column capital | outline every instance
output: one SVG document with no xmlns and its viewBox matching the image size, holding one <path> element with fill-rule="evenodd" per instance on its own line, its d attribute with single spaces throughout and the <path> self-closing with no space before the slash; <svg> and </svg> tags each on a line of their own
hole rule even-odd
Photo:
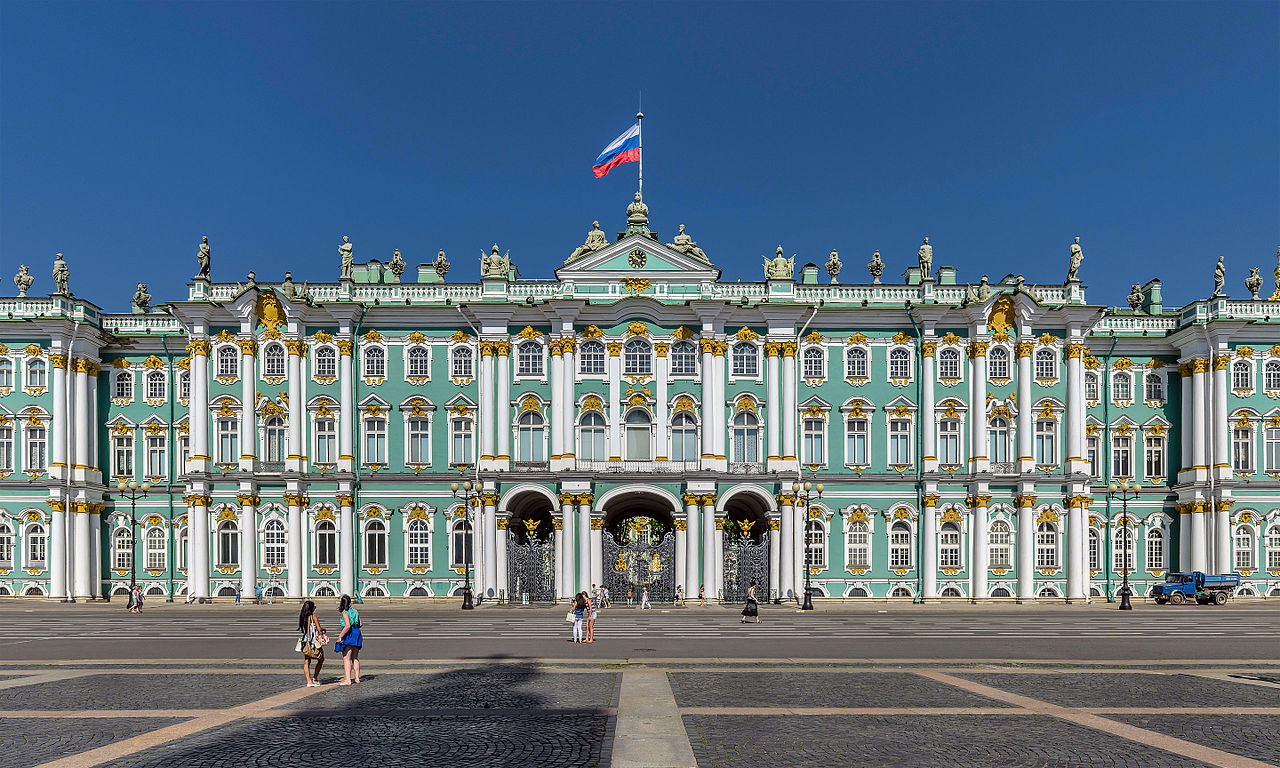
<svg viewBox="0 0 1280 768">
<path fill-rule="evenodd" d="M 701 494 L 687 493 L 683 495 L 683 501 L 686 506 L 701 506 Z"/>
<path fill-rule="evenodd" d="M 576 502 L 577 495 L 572 493 L 562 492 L 558 494 L 559 503 L 563 505 L 574 505 Z"/>
<path fill-rule="evenodd" d="M 790 357 L 794 358 L 796 355 L 798 343 L 789 341 L 780 343 L 782 356 L 785 358 Z"/>
<path fill-rule="evenodd" d="M 289 339 L 284 342 L 287 350 L 291 356 L 306 357 L 307 345 L 305 341 L 297 339 Z"/>
<path fill-rule="evenodd" d="M 1016 355 L 1019 358 L 1029 358 L 1033 353 L 1035 345 L 1034 342 L 1028 341 L 1020 341 L 1015 345 Z"/>
<path fill-rule="evenodd" d="M 1087 346 L 1082 343 L 1076 342 L 1070 342 L 1064 348 L 1065 354 L 1067 359 L 1082 359 L 1088 352 Z"/>
<path fill-rule="evenodd" d="M 240 349 L 243 355 L 248 356 L 255 356 L 257 353 L 258 346 L 256 341 L 251 338 L 242 338 L 236 339 L 235 343 Z"/>
<path fill-rule="evenodd" d="M 935 494 L 923 494 L 922 501 L 923 506 L 927 508 L 931 507 L 935 507 L 940 503 L 941 499 L 939 494 L 933 493 Z"/>
<path fill-rule="evenodd" d="M 785 507 L 794 507 L 796 502 L 796 495 L 792 493 L 779 493 L 776 498 L 779 505 Z"/>
<path fill-rule="evenodd" d="M 68 364 L 68 356 L 63 354 L 53 353 L 48 355 L 50 364 L 53 368 L 65 370 Z"/>
<path fill-rule="evenodd" d="M 183 501 L 190 507 L 207 507 L 211 505 L 213 500 L 209 495 L 191 494 L 183 497 Z"/>
<path fill-rule="evenodd" d="M 340 339 L 335 342 L 341 355 L 346 357 L 350 357 L 353 355 L 354 347 L 354 341 L 349 339 Z"/>
<path fill-rule="evenodd" d="M 1019 495 L 1014 497 L 1014 501 L 1017 508 L 1033 508 L 1037 501 L 1038 496 L 1026 494 L 1027 495 Z"/>
<path fill-rule="evenodd" d="M 971 341 L 968 347 L 968 356 L 970 360 L 985 357 L 990 342 L 982 341 Z"/>
<path fill-rule="evenodd" d="M 198 339 L 192 339 L 186 346 L 187 352 L 193 357 L 207 357 L 211 351 L 211 344 L 208 340 Z"/>
<path fill-rule="evenodd" d="M 924 341 L 921 345 L 922 356 L 924 357 L 931 358 L 935 356 L 938 344 L 936 341 Z"/>
<path fill-rule="evenodd" d="M 260 496 L 253 494 L 238 494 L 236 498 L 238 503 L 244 506 L 257 507 L 260 503 Z"/>
<path fill-rule="evenodd" d="M 966 504 L 972 509 L 985 508 L 989 506 L 993 496 L 986 494 L 974 494 L 966 497 Z"/>
<path fill-rule="evenodd" d="M 779 357 L 781 353 L 781 342 L 770 341 L 764 343 L 764 350 L 767 357 L 774 358 Z"/>
<path fill-rule="evenodd" d="M 336 495 L 336 503 L 341 507 L 353 507 L 355 502 L 354 494 L 343 494 L 341 493 Z"/>
</svg>

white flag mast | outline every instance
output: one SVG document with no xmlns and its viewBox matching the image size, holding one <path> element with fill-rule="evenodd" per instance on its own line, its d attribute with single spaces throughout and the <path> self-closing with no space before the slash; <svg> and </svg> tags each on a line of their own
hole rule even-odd
<svg viewBox="0 0 1280 768">
<path fill-rule="evenodd" d="M 639 155 L 639 178 L 638 182 L 639 186 L 638 191 L 643 195 L 643 149 L 642 126 L 642 121 L 644 116 L 642 111 L 638 110 L 636 117 L 639 129 L 638 133 Z"/>
</svg>

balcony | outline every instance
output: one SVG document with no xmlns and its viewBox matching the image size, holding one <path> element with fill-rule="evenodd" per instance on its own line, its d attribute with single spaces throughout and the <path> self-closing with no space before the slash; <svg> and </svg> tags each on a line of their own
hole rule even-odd
<svg viewBox="0 0 1280 768">
<path fill-rule="evenodd" d="M 512 471 L 519 472 L 532 472 L 549 471 L 549 461 L 513 461 L 511 465 Z"/>
<path fill-rule="evenodd" d="M 990 473 L 997 475 L 1014 475 L 1018 474 L 1018 470 L 1016 462 L 992 462 L 990 465 Z"/>
<path fill-rule="evenodd" d="M 729 462 L 727 471 L 731 474 L 762 474 L 765 470 L 765 464 L 762 462 Z"/>
<path fill-rule="evenodd" d="M 616 461 L 597 461 L 580 459 L 576 461 L 575 468 L 580 471 L 603 473 L 680 473 L 700 470 L 700 463 L 696 461 L 644 461 L 638 460 Z"/>
</svg>

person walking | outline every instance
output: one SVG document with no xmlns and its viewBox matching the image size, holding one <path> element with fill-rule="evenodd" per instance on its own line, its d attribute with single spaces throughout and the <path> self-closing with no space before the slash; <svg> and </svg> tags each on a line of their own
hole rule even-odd
<svg viewBox="0 0 1280 768">
<path fill-rule="evenodd" d="M 584 597 L 586 601 L 585 626 L 585 638 L 584 642 L 590 643 L 594 642 L 594 626 L 595 620 L 598 614 L 598 604 L 591 593 L 584 593 Z"/>
<path fill-rule="evenodd" d="M 633 605 L 633 588 L 629 584 L 627 591 L 627 605 L 629 606 Z"/>
<path fill-rule="evenodd" d="M 128 592 L 127 597 L 126 611 L 130 613 L 134 612 L 135 601 L 136 597 L 136 590 L 131 588 Z"/>
<path fill-rule="evenodd" d="M 329 641 L 315 614 L 315 603 L 307 599 L 302 605 L 299 617 L 299 630 L 301 637 L 298 646 L 304 657 L 303 666 L 307 687 L 320 687 L 319 676 L 324 660 L 324 647 Z M 313 672 L 310 665 L 314 659 L 315 667 Z"/>
<path fill-rule="evenodd" d="M 612 605 L 608 588 L 602 585 L 601 589 L 602 597 L 602 608 L 611 608 Z"/>
<path fill-rule="evenodd" d="M 574 619 L 572 630 L 573 635 L 572 642 L 577 643 L 583 642 L 583 624 L 586 607 L 586 602 L 583 593 L 579 593 L 575 596 L 572 610 L 572 614 Z"/>
<path fill-rule="evenodd" d="M 641 606 L 641 610 L 647 609 L 651 609 L 652 607 L 650 603 L 647 585 L 642 588 Z"/>
<path fill-rule="evenodd" d="M 742 618 L 741 623 L 747 623 L 747 619 L 750 617 L 755 617 L 755 623 L 760 623 L 758 611 L 758 603 L 755 594 L 756 588 L 756 584 L 753 580 L 750 584 L 747 595 L 746 603 L 742 612 Z"/>
<path fill-rule="evenodd" d="M 706 605 L 705 584 L 700 584 L 698 592 L 699 607 L 705 607 Z"/>
<path fill-rule="evenodd" d="M 142 588 L 140 585 L 135 585 L 133 589 L 133 612 L 140 614 L 143 609 L 144 598 Z"/>
<path fill-rule="evenodd" d="M 683 607 L 684 603 L 683 590 L 683 585 L 677 585 L 673 605 L 679 606 Z"/>
<path fill-rule="evenodd" d="M 237 584 L 235 591 L 235 605 L 239 606 L 241 604 L 242 590 L 242 585 Z"/>
<path fill-rule="evenodd" d="M 260 605 L 262 604 L 263 590 L 261 584 L 255 584 L 255 604 Z"/>
<path fill-rule="evenodd" d="M 338 609 L 343 626 L 335 643 L 334 651 L 342 656 L 344 671 L 344 680 L 339 685 L 360 684 L 360 668 L 359 655 L 362 645 L 362 633 L 359 612 L 352 606 L 350 597 L 344 593 L 340 598 Z"/>
</svg>

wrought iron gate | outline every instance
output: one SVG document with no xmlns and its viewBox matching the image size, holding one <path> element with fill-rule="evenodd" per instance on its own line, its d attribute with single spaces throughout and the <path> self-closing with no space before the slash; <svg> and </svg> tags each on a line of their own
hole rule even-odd
<svg viewBox="0 0 1280 768">
<path fill-rule="evenodd" d="M 507 534 L 507 552 L 508 600 L 514 603 L 524 602 L 526 593 L 530 602 L 552 602 L 556 600 L 554 575 L 555 569 L 555 558 L 554 533 L 547 533 L 544 538 L 528 535 L 509 527 Z"/>
<path fill-rule="evenodd" d="M 643 589 L 647 586 L 651 602 L 672 601 L 675 595 L 675 531 L 668 526 L 645 517 L 636 517 L 620 521 L 616 531 L 605 531 L 603 545 L 603 579 L 613 602 L 620 603 L 625 600 L 628 588 L 632 588 L 638 603 Z"/>
<path fill-rule="evenodd" d="M 724 530 L 723 535 L 722 591 L 721 600 L 731 603 L 745 602 L 749 586 L 753 581 L 756 585 L 756 599 L 761 602 L 767 602 L 771 595 L 769 552 L 769 540 L 773 532 L 769 530 L 762 531 L 757 542 L 754 537 L 735 531 Z"/>
</svg>

